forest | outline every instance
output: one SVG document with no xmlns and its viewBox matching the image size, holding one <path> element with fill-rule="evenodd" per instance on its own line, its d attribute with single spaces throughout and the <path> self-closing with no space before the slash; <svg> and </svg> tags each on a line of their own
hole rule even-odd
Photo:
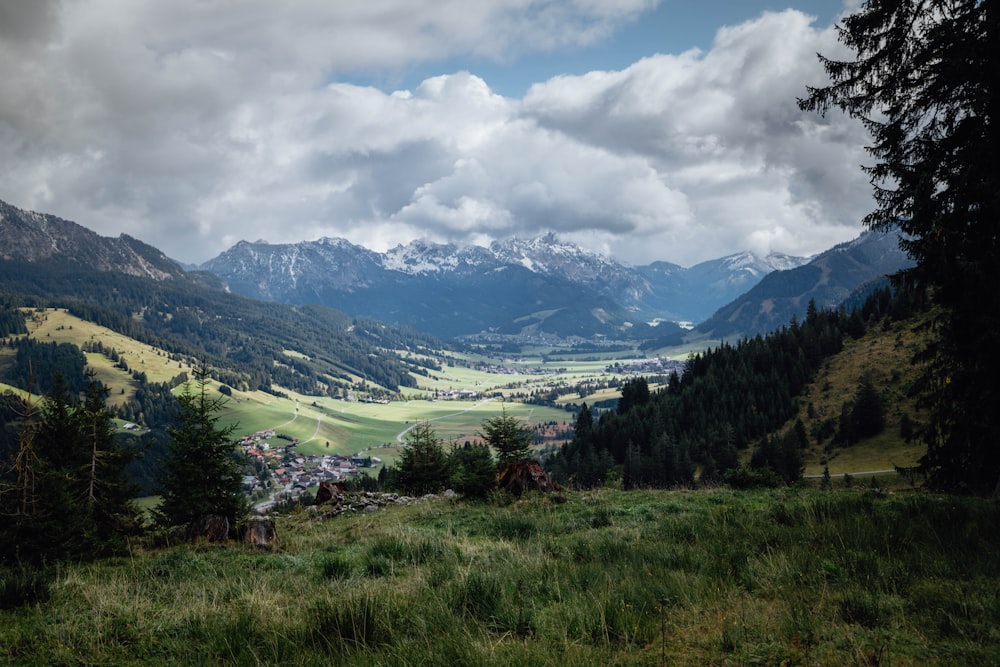
<svg viewBox="0 0 1000 667">
<path fill-rule="evenodd" d="M 878 392 L 861 394 L 835 433 L 808 435 L 800 423 L 785 434 L 777 431 L 795 415 L 799 395 L 824 361 L 841 350 L 845 337 L 861 338 L 867 328 L 885 319 L 907 319 L 916 309 L 926 308 L 926 296 L 917 291 L 877 287 L 861 306 L 851 311 L 818 309 L 810 302 L 804 322 L 795 321 L 768 335 L 743 339 L 691 356 L 682 375 L 672 374 L 666 387 L 651 393 L 646 378 L 638 377 L 623 385 L 616 408 L 595 414 L 585 403 L 577 415 L 573 439 L 546 461 L 546 466 L 561 483 L 584 488 L 600 487 L 613 478 L 621 480 L 624 488 L 687 486 L 695 481 L 695 468 L 701 483 L 729 482 L 734 485 L 792 483 L 801 478 L 801 451 L 812 437 L 856 438 L 860 428 L 871 429 L 872 417 L 865 416 L 878 410 Z M 740 466 L 741 451 L 752 449 L 749 468 Z"/>
</svg>

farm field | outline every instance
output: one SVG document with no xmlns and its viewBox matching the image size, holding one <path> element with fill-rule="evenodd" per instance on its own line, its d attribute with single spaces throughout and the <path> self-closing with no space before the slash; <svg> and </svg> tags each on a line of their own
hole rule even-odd
<svg viewBox="0 0 1000 667">
<path fill-rule="evenodd" d="M 483 421 L 504 411 L 529 424 L 544 422 L 572 422 L 572 415 L 564 410 L 494 399 L 433 401 L 423 399 L 394 401 L 383 404 L 300 396 L 286 399 L 265 395 L 266 399 L 258 400 L 257 391 L 250 395 L 234 391 L 232 400 L 227 401 L 220 424 L 238 423 L 238 435 L 269 429 L 299 440 L 298 451 L 303 454 L 321 454 L 336 453 L 351 455 L 373 447 L 385 445 L 397 446 L 404 431 L 417 423 L 429 422 L 439 437 L 446 441 L 473 440 Z"/>
</svg>

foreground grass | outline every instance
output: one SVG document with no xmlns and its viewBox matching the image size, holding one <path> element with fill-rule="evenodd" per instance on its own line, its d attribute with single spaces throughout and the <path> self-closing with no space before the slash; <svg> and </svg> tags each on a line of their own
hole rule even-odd
<svg viewBox="0 0 1000 667">
<path fill-rule="evenodd" d="M 538 497 L 506 505 L 480 505 L 442 499 L 330 519 L 306 513 L 279 520 L 279 549 L 263 553 L 239 546 L 186 545 L 160 549 L 136 549 L 133 557 L 60 568 L 45 599 L 0 612 L 0 663 L 51 664 L 654 665 L 754 664 L 889 665 L 1000 664 L 1000 508 L 996 503 L 912 492 L 881 496 L 859 490 L 825 492 L 800 489 L 775 491 L 635 492 L 602 491 L 569 495 L 562 505 Z"/>
</svg>

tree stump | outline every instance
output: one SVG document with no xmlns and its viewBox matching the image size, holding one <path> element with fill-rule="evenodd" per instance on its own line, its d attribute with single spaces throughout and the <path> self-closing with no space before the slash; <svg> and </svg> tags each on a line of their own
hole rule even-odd
<svg viewBox="0 0 1000 667">
<path fill-rule="evenodd" d="M 250 517 L 247 522 L 244 531 L 243 539 L 244 543 L 263 549 L 272 549 L 277 540 L 276 528 L 273 520 L 265 517 Z"/>
<path fill-rule="evenodd" d="M 335 505 L 339 504 L 346 493 L 345 487 L 341 484 L 328 481 L 324 481 L 320 483 L 315 500 L 315 505 L 321 505 L 325 503 L 331 503 Z"/>
</svg>

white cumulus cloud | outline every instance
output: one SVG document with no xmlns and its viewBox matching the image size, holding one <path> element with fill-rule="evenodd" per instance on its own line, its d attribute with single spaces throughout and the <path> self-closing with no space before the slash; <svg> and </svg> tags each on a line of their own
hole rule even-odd
<svg viewBox="0 0 1000 667">
<path fill-rule="evenodd" d="M 833 31 L 795 10 L 764 14 L 753 21 L 720 29 L 710 49 L 650 55 L 623 69 L 541 80 L 520 99 L 501 96 L 473 71 L 449 71 L 403 91 L 349 83 L 367 72 L 390 78 L 415 66 L 463 56 L 515 61 L 518 54 L 584 47 L 608 38 L 616 28 L 657 4 L 653 1 L 539 0 L 460 2 L 373 0 L 364 3 L 296 2 L 285 8 L 263 0 L 196 2 L 77 0 L 0 4 L 0 197 L 13 205 L 63 215 L 108 236 L 127 232 L 184 261 L 203 262 L 241 239 L 289 242 L 337 235 L 380 250 L 415 238 L 462 243 L 551 232 L 635 264 L 664 259 L 686 265 L 743 249 L 809 254 L 856 235 L 872 203 L 869 187 L 860 169 L 866 137 L 861 126 L 835 114 L 823 118 L 798 111 L 795 99 L 825 78 L 814 54 L 839 52 Z"/>
</svg>

